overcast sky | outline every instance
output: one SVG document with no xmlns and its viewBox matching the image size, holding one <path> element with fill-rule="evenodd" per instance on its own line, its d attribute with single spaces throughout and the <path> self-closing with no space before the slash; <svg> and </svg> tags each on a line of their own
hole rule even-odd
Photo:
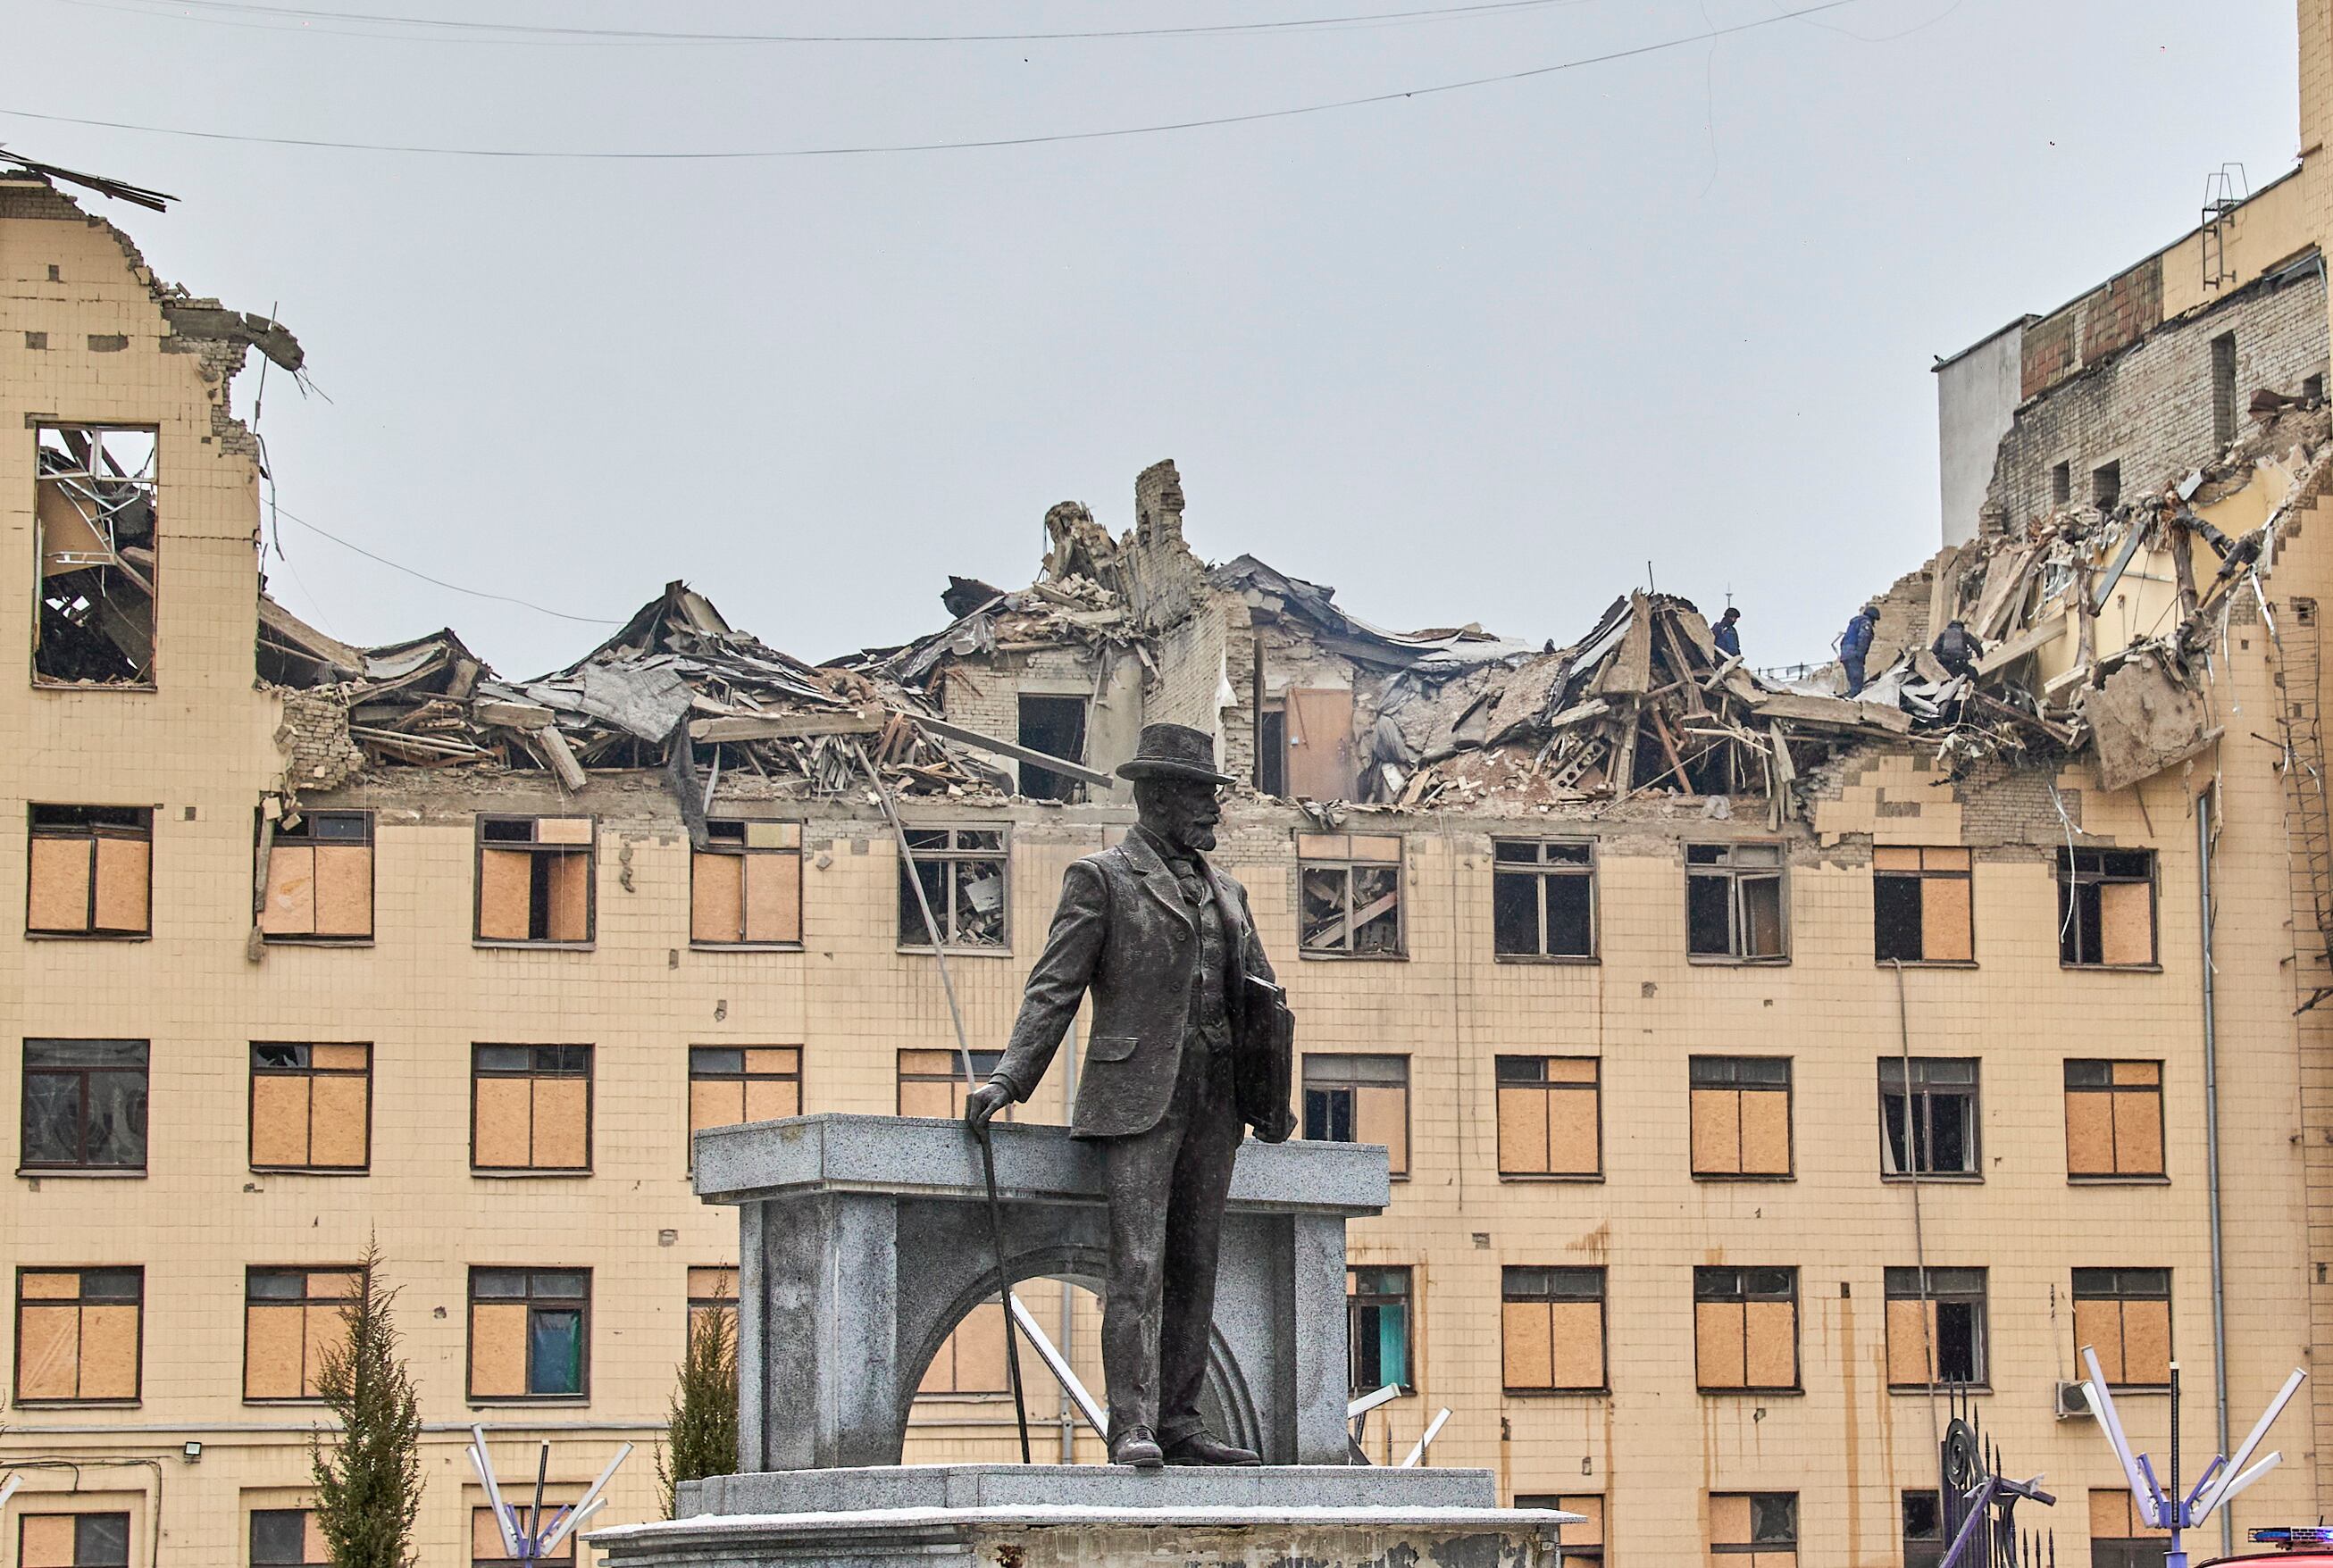
<svg viewBox="0 0 2333 1568">
<path fill-rule="evenodd" d="M 593 28 L 948 33 L 1176 26 L 1455 7 L 1465 0 L 859 0 L 856 3 L 306 0 L 310 21 L 207 0 L 12 0 L 6 110 L 248 136 L 525 150 L 724 152 L 1024 137 L 1252 113 L 1520 72 L 1763 22 L 1721 37 L 1469 90 L 1234 126 L 982 150 L 705 161 L 516 160 L 251 145 L 0 117 L 12 149 L 175 192 L 168 216 L 82 198 L 133 234 L 162 277 L 290 325 L 328 402 L 270 371 L 261 426 L 287 512 L 446 582 L 616 622 L 677 577 L 709 594 L 734 623 L 807 658 L 902 640 L 939 625 L 948 571 L 1019 586 L 1037 569 L 1045 508 L 1075 498 L 1122 531 L 1141 466 L 1178 462 L 1193 547 L 1211 560 L 1251 551 L 1395 628 L 1465 623 L 1565 643 L 1646 573 L 1712 611 L 1734 596 L 1753 663 L 1819 658 L 1858 598 L 1920 563 L 1938 540 L 1934 358 L 2074 295 L 2194 226 L 2208 171 L 2241 160 L 2255 187 L 2290 167 L 2296 150 L 2295 23 L 2290 0 L 1864 0 L 1773 21 L 1812 0 L 1546 0 L 1422 22 L 1162 37 L 1009 42 L 661 43 L 475 33 L 312 19 L 350 11 Z M 380 643 L 451 625 L 506 675 L 563 665 L 609 630 L 453 592 L 389 569 L 285 520 L 266 571 L 280 599 L 343 639 Z M 248 418 L 258 357 L 235 397 Z"/>
</svg>

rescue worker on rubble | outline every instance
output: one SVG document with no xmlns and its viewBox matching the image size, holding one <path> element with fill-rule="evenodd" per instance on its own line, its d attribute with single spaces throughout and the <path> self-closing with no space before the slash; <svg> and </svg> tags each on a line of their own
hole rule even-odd
<svg viewBox="0 0 2333 1568">
<path fill-rule="evenodd" d="M 1839 646 L 1841 663 L 1847 678 L 1846 696 L 1856 697 L 1866 684 L 1866 663 L 1879 617 L 1877 605 L 1867 603 L 1856 617 L 1852 618 L 1843 633 Z"/>
<path fill-rule="evenodd" d="M 1741 613 L 1737 607 L 1728 607 L 1712 631 L 1714 643 L 1721 653 L 1737 658 L 1741 655 L 1738 625 Z"/>
<path fill-rule="evenodd" d="M 1973 674 L 1974 663 L 1983 655 L 1984 648 L 1980 639 L 1967 630 L 1963 621 L 1956 619 L 1950 622 L 1944 631 L 1937 636 L 1932 646 L 1932 653 L 1947 673 L 1955 677 Z"/>
</svg>

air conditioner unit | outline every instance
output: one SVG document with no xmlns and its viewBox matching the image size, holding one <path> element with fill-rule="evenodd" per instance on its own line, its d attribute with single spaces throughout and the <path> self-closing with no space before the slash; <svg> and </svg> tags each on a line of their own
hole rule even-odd
<svg viewBox="0 0 2333 1568">
<path fill-rule="evenodd" d="M 2057 1382 L 2054 1386 L 2054 1414 L 2059 1420 L 2095 1416 L 2082 1383 L 2079 1382 Z"/>
</svg>

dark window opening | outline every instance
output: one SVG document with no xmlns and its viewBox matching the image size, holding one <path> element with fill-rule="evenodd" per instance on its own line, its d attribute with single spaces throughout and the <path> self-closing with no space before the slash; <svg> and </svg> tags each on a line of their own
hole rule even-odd
<svg viewBox="0 0 2333 1568">
<path fill-rule="evenodd" d="M 2074 850 L 2059 850 L 2059 928 L 2061 964 L 2085 966 L 2149 966 L 2156 961 L 2153 890 L 2154 859 L 2152 851 Z"/>
<path fill-rule="evenodd" d="M 2118 504 L 2121 486 L 2121 473 L 2119 462 L 2108 463 L 2094 470 L 2092 475 L 2092 502 L 2100 511 L 2111 511 Z"/>
<path fill-rule="evenodd" d="M 1986 1272 L 1981 1268 L 1931 1267 L 1891 1267 L 1885 1271 L 1884 1283 L 1887 1300 L 1888 1383 L 1896 1388 L 1983 1386 L 1987 1382 L 1986 1323 Z"/>
<path fill-rule="evenodd" d="M 2215 445 L 2224 447 L 2234 441 L 2236 435 L 2236 340 L 2232 331 L 2215 337 L 2211 342 L 2211 401 Z"/>
<path fill-rule="evenodd" d="M 1783 959 L 1787 952 L 1781 846 L 1772 843 L 1686 846 L 1688 944 L 1689 955 L 1751 961 Z"/>
<path fill-rule="evenodd" d="M 1349 1267 L 1348 1276 L 1349 1388 L 1356 1396 L 1392 1384 L 1409 1391 L 1410 1305 L 1411 1271 L 1407 1267 Z"/>
<path fill-rule="evenodd" d="M 1493 887 L 1494 953 L 1502 956 L 1582 958 L 1594 956 L 1592 846 L 1582 843 L 1500 841 L 1495 844 Z"/>
<path fill-rule="evenodd" d="M 1021 745 L 1072 762 L 1084 762 L 1088 706 L 1084 697 L 1022 694 L 1018 698 L 1018 741 Z M 1019 793 L 1030 799 L 1070 801 L 1079 798 L 1080 786 L 1075 779 L 1025 760 L 1020 764 Z"/>
<path fill-rule="evenodd" d="M 2053 504 L 2063 505 L 2070 502 L 2070 461 L 2055 464 L 2050 472 L 2050 497 Z"/>
<path fill-rule="evenodd" d="M 1915 963 L 1923 959 L 1920 884 L 1915 877 L 1878 876 L 1874 881 L 1875 923 L 1875 956 L 1881 961 L 1898 961 Z"/>
<path fill-rule="evenodd" d="M 1904 1061 L 1889 1056 L 1879 1060 L 1884 1167 L 1887 1175 L 1978 1175 L 1978 1062 L 1973 1058 L 1912 1058 L 1908 1090 Z"/>
<path fill-rule="evenodd" d="M 1254 767 L 1254 786 L 1260 795 L 1280 798 L 1286 795 L 1286 718 L 1284 707 L 1268 706 L 1262 712 Z"/>
<path fill-rule="evenodd" d="M 40 684 L 147 686 L 154 680 L 156 596 L 158 581 L 156 432 L 89 427 L 45 427 L 39 429 L 34 516 L 39 589 L 34 654 L 34 678 Z"/>
<path fill-rule="evenodd" d="M 1901 1494 L 1901 1513 L 1904 1568 L 1938 1568 L 1944 1546 L 1940 1495 L 1934 1490 L 1908 1490 Z"/>
</svg>

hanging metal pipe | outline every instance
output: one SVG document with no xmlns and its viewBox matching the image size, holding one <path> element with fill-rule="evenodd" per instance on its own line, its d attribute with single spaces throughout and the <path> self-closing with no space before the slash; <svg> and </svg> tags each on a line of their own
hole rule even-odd
<svg viewBox="0 0 2333 1568">
<path fill-rule="evenodd" d="M 2211 822 L 2217 799 L 2216 784 L 2196 798 L 2202 1013 L 2211 1286 L 2217 1452 L 2228 1454 L 2230 1442 L 2222 1209 L 2222 1188 L 2216 1060 L 2215 981 L 2213 940 L 2212 864 L 2213 840 Z M 2220 1521 L 2223 1555 L 2233 1554 L 2235 1539 L 2232 1510 L 2223 1509 Z"/>
</svg>

